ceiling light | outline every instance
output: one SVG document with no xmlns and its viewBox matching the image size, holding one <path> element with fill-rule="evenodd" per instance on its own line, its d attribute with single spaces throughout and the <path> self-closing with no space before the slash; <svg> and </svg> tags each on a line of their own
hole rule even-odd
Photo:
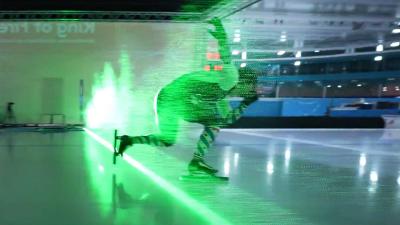
<svg viewBox="0 0 400 225">
<path fill-rule="evenodd" d="M 378 178 L 378 173 L 375 171 L 371 171 L 370 174 L 370 181 L 375 182 L 377 182 L 379 177 Z"/>
<path fill-rule="evenodd" d="M 330 85 L 325 86 L 328 88 L 329 88 L 332 86 Z"/>
<path fill-rule="evenodd" d="M 247 59 L 247 52 L 245 51 L 243 51 L 241 57 L 243 60 Z"/>
<path fill-rule="evenodd" d="M 300 58 L 302 54 L 301 55 L 301 51 L 297 51 L 296 55 L 295 56 L 296 58 Z"/>
<path fill-rule="evenodd" d="M 376 50 L 378 52 L 382 52 L 383 50 L 383 46 L 384 45 L 381 44 L 377 45 Z"/>
<path fill-rule="evenodd" d="M 381 56 L 375 56 L 374 59 L 376 61 L 382 61 L 383 57 Z"/>
<path fill-rule="evenodd" d="M 286 53 L 284 50 L 281 50 L 277 52 L 277 55 L 281 56 L 282 55 Z"/>
<path fill-rule="evenodd" d="M 294 64 L 296 66 L 300 66 L 301 65 L 301 61 L 295 61 Z"/>
<path fill-rule="evenodd" d="M 237 37 L 236 37 L 232 40 L 235 42 L 240 42 L 241 38 L 240 40 L 240 36 L 239 38 Z"/>
<path fill-rule="evenodd" d="M 342 85 L 337 85 L 338 88 L 342 88 Z"/>
<path fill-rule="evenodd" d="M 313 52 L 318 53 L 320 52 L 320 50 L 316 50 Z"/>
<path fill-rule="evenodd" d="M 237 55 L 241 52 L 238 50 L 233 50 L 232 53 L 232 55 Z"/>
<path fill-rule="evenodd" d="M 361 87 L 363 85 L 361 84 L 357 84 L 357 87 Z"/>
<path fill-rule="evenodd" d="M 390 45 L 390 47 L 396 47 L 400 46 L 400 42 L 392 42 Z"/>
<path fill-rule="evenodd" d="M 240 33 L 235 33 L 234 36 L 236 38 L 240 38 Z"/>
<path fill-rule="evenodd" d="M 392 33 L 396 34 L 400 33 L 400 29 L 398 28 L 396 28 L 392 30 Z"/>
<path fill-rule="evenodd" d="M 242 63 L 241 62 L 240 67 L 244 68 L 242 67 L 246 67 L 246 63 Z"/>
</svg>

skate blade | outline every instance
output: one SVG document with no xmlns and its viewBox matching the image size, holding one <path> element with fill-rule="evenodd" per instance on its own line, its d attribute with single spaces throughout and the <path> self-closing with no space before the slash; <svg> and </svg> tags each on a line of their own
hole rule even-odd
<svg viewBox="0 0 400 225">
<path fill-rule="evenodd" d="M 117 148 L 117 140 L 120 140 L 121 136 L 118 136 L 118 132 L 115 128 L 114 132 L 114 136 L 113 151 L 114 149 L 113 158 L 113 163 L 115 166 L 116 162 L 116 158 L 119 156 L 123 157 L 123 155 L 121 152 L 120 154 Z"/>
<path fill-rule="evenodd" d="M 186 181 L 184 180 L 193 181 L 201 181 L 205 182 L 216 181 L 228 181 L 229 179 L 229 177 L 219 176 L 215 175 L 203 174 L 197 174 L 193 175 L 184 175 L 179 177 L 179 180 Z"/>
<path fill-rule="evenodd" d="M 117 164 L 116 163 L 117 152 L 116 148 L 117 142 L 117 129 L 114 130 L 114 135 L 113 150 L 114 150 L 113 155 L 113 165 Z"/>
</svg>

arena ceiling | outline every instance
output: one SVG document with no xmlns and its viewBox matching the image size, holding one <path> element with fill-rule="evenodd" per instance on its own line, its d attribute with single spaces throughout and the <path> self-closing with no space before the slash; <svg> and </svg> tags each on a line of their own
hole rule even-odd
<svg viewBox="0 0 400 225">
<path fill-rule="evenodd" d="M 308 60 L 314 60 L 328 58 L 370 55 L 377 54 L 376 47 L 382 44 L 383 50 L 378 54 L 394 54 L 399 51 L 398 47 L 392 47 L 393 43 L 400 41 L 400 5 L 400 0 L 258 0 L 149 0 L 145 1 L 121 0 L 109 1 L 99 0 L 63 1 L 39 1 L 15 0 L 0 2 L 0 20 L 42 20 L 65 19 L 126 21 L 131 20 L 167 22 L 201 22 L 215 16 L 222 18 L 230 37 L 233 50 L 236 50 L 238 61 L 275 62 L 297 60 L 295 56 L 298 51 L 302 52 L 301 58 Z M 242 59 L 244 50 L 247 55 Z M 281 56 L 276 53 L 285 51 Z"/>
<path fill-rule="evenodd" d="M 23 10 L 27 11 L 32 10 L 48 11 L 53 10 L 68 10 L 91 11 L 130 11 L 153 12 L 178 12 L 182 11 L 197 12 L 203 11 L 219 2 L 221 0 L 143 0 L 141 1 L 133 0 L 68 0 L 70 1 L 60 0 L 55 1 L 47 0 L 35 1 L 29 0 L 16 0 L 12 1 L 4 1 L 0 2 L 0 6 L 2 10 L 10 10 L 14 11 Z"/>
</svg>

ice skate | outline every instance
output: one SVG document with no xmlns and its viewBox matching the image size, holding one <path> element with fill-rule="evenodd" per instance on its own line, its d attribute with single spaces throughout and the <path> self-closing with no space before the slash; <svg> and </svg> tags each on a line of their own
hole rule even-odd
<svg viewBox="0 0 400 225">
<path fill-rule="evenodd" d="M 114 135 L 114 149 L 113 160 L 113 164 L 117 163 L 116 162 L 116 157 L 119 156 L 123 156 L 123 154 L 126 150 L 128 147 L 132 145 L 132 141 L 131 137 L 126 135 L 118 136 L 117 134 L 117 130 L 115 130 Z M 118 149 L 116 148 L 117 142 L 117 140 L 120 140 Z"/>
<path fill-rule="evenodd" d="M 123 154 L 126 150 L 128 147 L 132 145 L 132 140 L 130 136 L 124 135 L 119 137 L 120 143 L 118 148 L 117 155 L 123 156 Z"/>
<path fill-rule="evenodd" d="M 216 175 L 218 171 L 207 164 L 201 159 L 194 159 L 189 163 L 188 168 L 189 175 L 184 175 L 180 177 L 180 180 L 203 180 L 207 181 L 218 180 L 229 180 L 229 178 Z"/>
<path fill-rule="evenodd" d="M 205 163 L 204 160 L 200 159 L 192 159 L 188 166 L 188 170 L 190 174 L 214 174 L 218 172 L 218 170 Z"/>
</svg>

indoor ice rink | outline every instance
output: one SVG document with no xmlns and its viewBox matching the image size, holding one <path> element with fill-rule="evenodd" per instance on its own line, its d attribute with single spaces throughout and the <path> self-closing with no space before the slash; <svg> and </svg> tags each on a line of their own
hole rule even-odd
<svg viewBox="0 0 400 225">
<path fill-rule="evenodd" d="M 87 1 L 34 2 L 23 0 L 0 2 L 0 169 L 0 225 L 273 225 L 400 225 L 400 0 L 275 0 Z M 208 164 L 219 171 L 202 176 L 192 175 L 190 167 L 195 159 Z M 128 135 L 129 145 L 123 155 L 116 155 L 121 147 L 122 135 Z M 255 79 L 250 81 L 240 71 L 253 71 Z"/>
</svg>

